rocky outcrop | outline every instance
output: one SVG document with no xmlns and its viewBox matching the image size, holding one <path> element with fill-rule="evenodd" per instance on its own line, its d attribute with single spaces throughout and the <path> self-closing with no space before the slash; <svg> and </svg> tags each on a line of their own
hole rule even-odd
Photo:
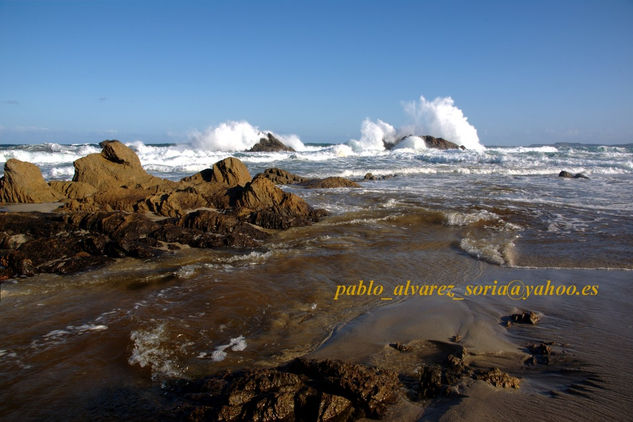
<svg viewBox="0 0 633 422">
<path fill-rule="evenodd" d="M 312 209 L 304 200 L 293 194 L 285 192 L 277 187 L 267 178 L 263 176 L 257 176 L 242 189 L 234 190 L 231 202 L 237 210 L 238 215 L 246 217 L 247 221 L 266 228 L 277 229 L 286 229 L 293 226 L 306 225 L 318 220 L 325 215 L 325 211 Z"/>
<path fill-rule="evenodd" d="M 410 136 L 417 136 L 424 140 L 427 148 L 438 149 L 442 150 L 453 149 L 460 149 L 464 150 L 465 147 L 452 142 L 446 140 L 442 138 L 437 138 L 432 136 L 426 135 L 408 135 L 395 140 L 397 141 L 391 142 L 383 141 L 384 145 L 386 149 L 390 150 L 396 147 L 402 141 Z"/>
<path fill-rule="evenodd" d="M 251 248 L 258 247 L 269 235 L 264 231 L 242 221 L 233 216 L 210 210 L 201 210 L 176 218 L 169 218 L 156 221 L 142 214 L 116 211 L 57 213 L 0 213 L 0 266 L 0 276 L 11 277 L 47 272 L 65 274 L 105 264 L 113 258 L 126 257 L 149 258 L 159 256 L 169 249 L 177 249 L 184 245 L 195 247 L 213 248 L 222 247 Z"/>
<path fill-rule="evenodd" d="M 275 184 L 279 185 L 294 184 L 298 184 L 306 181 L 310 179 L 308 179 L 278 168 L 269 168 L 259 175 L 266 178 L 270 180 Z"/>
<path fill-rule="evenodd" d="M 221 376 L 208 377 L 197 381 L 184 381 L 173 383 L 166 388 L 167 394 L 176 396 L 176 405 L 166 418 L 194 420 L 252 421 L 348 421 L 365 417 L 378 418 L 384 415 L 388 407 L 397 397 L 400 387 L 400 383 L 395 373 L 362 365 L 328 360 L 311 360 L 299 358 L 284 366 L 275 368 L 232 373 Z"/>
<path fill-rule="evenodd" d="M 95 194 L 98 190 L 93 186 L 83 182 L 61 181 L 50 181 L 49 185 L 53 191 L 57 193 L 61 197 L 72 199 L 84 199 L 89 197 Z"/>
<path fill-rule="evenodd" d="M 512 314 L 506 317 L 502 318 L 502 322 L 509 327 L 514 323 L 525 324 L 530 324 L 534 325 L 538 323 L 541 319 L 541 315 L 535 312 L 531 311 L 522 311 L 524 312 Z"/>
<path fill-rule="evenodd" d="M 355 188 L 360 187 L 356 182 L 340 177 L 329 177 L 322 179 L 311 179 L 299 176 L 284 170 L 276 168 L 270 168 L 259 174 L 256 177 L 262 177 L 271 181 L 275 184 L 285 185 L 288 184 L 295 184 L 307 188 L 328 188 L 351 187 Z"/>
<path fill-rule="evenodd" d="M 4 175 L 0 180 L 0 202 L 11 203 L 38 203 L 55 202 L 64 197 L 51 188 L 44 179 L 39 168 L 30 163 L 11 158 L 5 163 L 4 170 Z"/>
<path fill-rule="evenodd" d="M 329 177 L 322 179 L 314 179 L 301 183 L 302 186 L 312 189 L 335 188 L 347 187 L 356 188 L 361 187 L 357 183 L 348 179 L 340 177 Z"/>
<path fill-rule="evenodd" d="M 252 147 L 248 152 L 278 152 L 283 151 L 292 152 L 296 151 L 292 148 L 284 144 L 278 139 L 270 133 L 267 133 L 266 138 L 260 138 L 259 142 Z"/>
<path fill-rule="evenodd" d="M 5 176 L 0 182 L 2 197 L 13 202 L 48 202 L 64 198 L 66 202 L 58 214 L 0 214 L 0 277 L 34 274 L 40 272 L 68 273 L 107 262 L 111 258 L 127 256 L 146 258 L 158 255 L 170 248 L 177 248 L 182 244 L 194 247 L 209 248 L 223 247 L 250 248 L 259 246 L 269 235 L 263 229 L 285 229 L 290 227 L 311 224 L 326 214 L 324 210 L 315 210 L 298 196 L 281 190 L 268 178 L 259 176 L 252 180 L 249 171 L 241 161 L 232 157 L 217 162 L 210 168 L 176 182 L 148 175 L 134 151 L 117 141 L 103 141 L 101 154 L 93 154 L 75 161 L 76 174 L 72 182 L 54 181 L 47 185 L 36 166 L 10 159 L 5 168 Z M 163 219 L 151 218 L 146 214 L 164 217 Z"/>
<path fill-rule="evenodd" d="M 559 177 L 568 178 L 578 178 L 589 179 L 587 176 L 581 173 L 572 174 L 572 173 L 562 170 L 559 174 Z"/>
<path fill-rule="evenodd" d="M 148 174 L 143 168 L 136 154 L 128 147 L 116 140 L 110 140 L 101 142 L 102 149 L 101 153 L 88 155 L 73 162 L 75 170 L 73 181 L 89 184 L 100 191 L 116 188 L 123 186 L 130 187 L 140 186 L 145 187 L 162 184 L 164 180 Z"/>
<path fill-rule="evenodd" d="M 209 169 L 204 170 L 192 176 L 183 178 L 182 181 L 186 184 L 197 186 L 203 184 L 214 183 L 218 183 L 227 187 L 242 186 L 251 181 L 251 176 L 246 166 L 238 159 L 233 157 L 229 157 L 216 163 Z"/>
</svg>

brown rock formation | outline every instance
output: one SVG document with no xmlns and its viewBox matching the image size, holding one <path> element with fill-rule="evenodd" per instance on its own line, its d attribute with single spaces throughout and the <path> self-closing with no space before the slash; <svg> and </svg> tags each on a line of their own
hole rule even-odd
<svg viewBox="0 0 633 422">
<path fill-rule="evenodd" d="M 263 176 L 257 176 L 241 190 L 235 192 L 232 202 L 237 209 L 239 215 L 246 216 L 249 222 L 266 228 L 277 229 L 284 229 L 294 226 L 306 225 L 317 220 L 325 214 L 323 210 L 314 210 L 301 198 L 293 194 L 285 192 L 277 187 L 267 178 Z"/>
<path fill-rule="evenodd" d="M 310 180 L 300 184 L 305 187 L 313 189 L 320 188 L 334 188 L 347 187 L 356 188 L 361 187 L 357 183 L 345 178 L 339 177 L 329 177 L 322 179 L 316 179 Z"/>
<path fill-rule="evenodd" d="M 11 158 L 5 163 L 4 170 L 4 175 L 0 180 L 0 202 L 11 203 L 34 203 L 55 202 L 61 199 L 63 196 L 51 189 L 44 179 L 39 168 L 30 163 Z"/>
<path fill-rule="evenodd" d="M 50 181 L 49 185 L 53 191 L 57 193 L 60 197 L 64 197 L 70 199 L 83 199 L 91 196 L 95 194 L 98 190 L 93 186 L 83 182 L 61 181 Z"/>
<path fill-rule="evenodd" d="M 265 177 L 272 181 L 275 184 L 281 185 L 292 184 L 296 184 L 304 182 L 310 180 L 278 168 L 269 168 L 264 171 L 261 176 Z"/>
<path fill-rule="evenodd" d="M 115 140 L 101 142 L 102 150 L 101 154 L 92 154 L 74 161 L 75 173 L 72 181 L 86 183 L 101 191 L 122 186 L 133 187 L 137 185 L 145 187 L 162 184 L 163 180 L 148 174 L 143 168 L 137 156 L 130 148 Z"/>
<path fill-rule="evenodd" d="M 229 157 L 214 164 L 212 168 L 203 170 L 195 175 L 183 178 L 182 182 L 193 186 L 209 183 L 219 183 L 228 187 L 243 186 L 252 180 L 249 172 L 245 165 L 238 159 L 233 157 Z"/>
</svg>

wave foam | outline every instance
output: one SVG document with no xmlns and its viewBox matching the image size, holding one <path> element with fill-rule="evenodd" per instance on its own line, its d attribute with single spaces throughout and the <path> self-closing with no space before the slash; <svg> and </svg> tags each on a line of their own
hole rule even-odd
<svg viewBox="0 0 633 422">
<path fill-rule="evenodd" d="M 262 138 L 266 137 L 266 133 L 271 133 L 283 143 L 298 151 L 305 150 L 305 146 L 297 135 L 281 135 L 268 131 L 261 131 L 256 127 L 245 121 L 230 121 L 221 123 L 217 126 L 211 126 L 202 132 L 195 130 L 191 132 L 190 137 L 193 145 L 198 148 L 209 151 L 222 151 L 226 152 L 245 151 L 253 147 Z"/>
<path fill-rule="evenodd" d="M 133 342 L 133 346 L 132 353 L 128 360 L 129 365 L 138 365 L 143 368 L 150 367 L 153 379 L 159 376 L 177 377 L 181 375 L 182 371 L 175 362 L 175 357 L 168 345 L 167 331 L 164 322 L 153 329 L 132 331 L 130 337 Z"/>
</svg>

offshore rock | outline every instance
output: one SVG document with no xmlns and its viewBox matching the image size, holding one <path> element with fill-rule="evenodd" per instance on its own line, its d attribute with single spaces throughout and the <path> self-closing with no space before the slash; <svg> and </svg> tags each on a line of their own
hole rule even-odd
<svg viewBox="0 0 633 422">
<path fill-rule="evenodd" d="M 248 152 L 278 152 L 283 151 L 292 152 L 296 151 L 291 147 L 287 146 L 269 132 L 265 138 L 260 138 L 259 142 L 252 147 Z"/>
<path fill-rule="evenodd" d="M 300 184 L 303 186 L 310 189 L 337 188 L 345 187 L 358 188 L 361 186 L 357 183 L 348 179 L 341 177 L 328 177 L 323 179 L 316 179 L 310 180 Z"/>
<path fill-rule="evenodd" d="M 579 173 L 573 174 L 564 170 L 559 173 L 559 177 L 568 178 L 578 178 L 589 179 L 587 176 L 581 173 Z"/>
<path fill-rule="evenodd" d="M 415 135 L 423 139 L 425 143 L 427 148 L 438 149 L 442 150 L 453 149 L 460 149 L 464 150 L 465 147 L 452 142 L 446 140 L 442 138 L 437 138 L 432 136 L 426 135 Z M 405 139 L 413 135 L 409 135 L 400 138 L 393 142 L 389 142 L 383 141 L 384 145 L 386 149 L 390 150 L 397 146 L 401 142 Z"/>
<path fill-rule="evenodd" d="M 11 203 L 36 203 L 55 202 L 61 199 L 63 196 L 51 188 L 44 179 L 39 168 L 30 163 L 11 158 L 5 163 L 4 170 L 4 175 L 0 180 L 0 202 Z"/>
<path fill-rule="evenodd" d="M 280 185 L 293 184 L 297 184 L 310 180 L 278 168 L 268 168 L 263 173 L 256 175 L 259 176 L 265 177 L 270 180 L 275 184 Z"/>
</svg>

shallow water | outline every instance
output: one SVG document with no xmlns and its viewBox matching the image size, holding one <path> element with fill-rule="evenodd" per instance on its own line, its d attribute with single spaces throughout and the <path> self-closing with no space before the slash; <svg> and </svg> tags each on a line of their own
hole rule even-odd
<svg viewBox="0 0 633 422">
<path fill-rule="evenodd" d="M 277 161 L 262 153 L 244 156 L 252 175 L 272 165 L 312 176 L 380 174 L 398 174 L 391 179 L 363 182 L 361 189 L 306 190 L 296 187 L 283 187 L 305 198 L 313 206 L 327 209 L 331 215 L 318 224 L 278 233 L 258 251 L 184 249 L 149 262 L 125 258 L 104 269 L 68 276 L 44 275 L 2 283 L 0 307 L 0 417 L 4 420 L 133 418 L 136 413 L 161 406 L 161 383 L 170 378 L 195 377 L 229 369 L 273 366 L 305 354 L 385 365 L 388 343 L 431 339 L 447 341 L 457 334 L 481 362 L 503 363 L 522 378 L 522 388 L 515 392 L 498 391 L 476 383 L 467 398 L 447 404 L 441 401 L 426 409 L 412 403 L 406 418 L 465 420 L 471 414 L 482 420 L 504 420 L 509 413 L 516 420 L 572 420 L 620 419 L 631 410 L 631 394 L 633 338 L 630 298 L 633 286 L 633 229 L 630 194 L 633 189 L 630 148 L 569 150 L 563 148 L 527 150 L 489 150 L 485 156 L 450 152 L 398 153 L 340 158 L 327 148 L 279 157 Z M 494 283 L 501 284 L 520 279 L 525 284 L 599 285 L 598 295 L 532 296 L 522 301 L 503 296 L 467 296 L 467 286 Z M 521 364 L 527 342 L 554 341 L 566 344 L 566 352 L 574 359 L 572 374 L 541 368 L 527 371 Z M 456 297 L 394 295 L 393 288 L 408 281 L 414 284 L 451 284 Z M 525 308 L 543 313 L 541 325 L 503 327 L 501 317 Z M 358 285 L 361 279 L 364 285 L 383 286 L 383 295 L 335 296 L 340 286 Z M 568 180 L 556 177 L 562 166 L 569 171 L 585 171 L 592 178 Z M 153 173 L 177 179 L 178 171 Z"/>
</svg>

